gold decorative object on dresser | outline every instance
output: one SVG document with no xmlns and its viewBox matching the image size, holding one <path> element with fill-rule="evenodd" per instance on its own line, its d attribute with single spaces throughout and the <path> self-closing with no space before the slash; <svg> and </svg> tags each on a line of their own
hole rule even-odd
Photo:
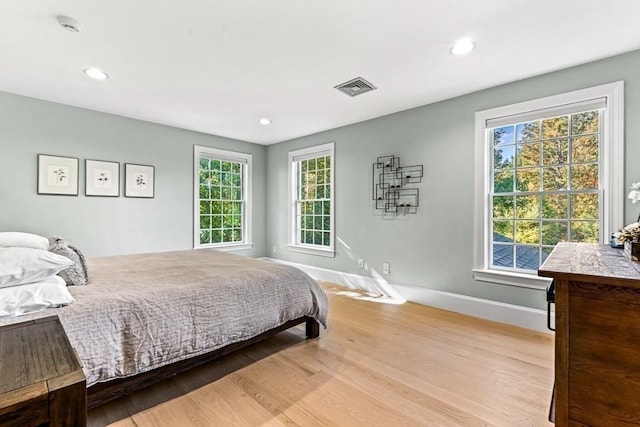
<svg viewBox="0 0 640 427">
<path fill-rule="evenodd" d="M 640 426 L 640 263 L 630 261 L 621 250 L 602 245 L 574 243 L 559 243 L 537 273 L 541 276 L 553 278 L 555 286 L 556 324 L 555 365 L 555 422 L 557 426 Z"/>
<path fill-rule="evenodd" d="M 54 316 L 0 327 L 0 427 L 11 426 L 58 426 L 81 427 L 86 425 L 87 402 L 86 382 L 79 359 L 71 346 L 64 330 L 57 316 Z"/>
</svg>

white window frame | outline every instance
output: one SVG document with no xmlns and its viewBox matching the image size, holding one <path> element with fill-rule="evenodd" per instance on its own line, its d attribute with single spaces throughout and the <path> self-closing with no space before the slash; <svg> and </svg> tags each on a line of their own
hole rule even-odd
<svg viewBox="0 0 640 427">
<path fill-rule="evenodd" d="M 252 216 L 251 180 L 252 170 L 252 155 L 247 153 L 243 153 L 209 147 L 194 145 L 193 196 L 193 245 L 194 249 L 213 248 L 224 251 L 231 251 L 251 249 L 253 247 L 251 222 Z M 242 189 L 244 206 L 242 214 L 243 228 L 243 241 L 239 242 L 231 242 L 200 244 L 200 204 L 199 183 L 200 157 L 206 157 L 212 159 L 242 163 L 244 164 L 242 176 Z"/>
<path fill-rule="evenodd" d="M 288 249 L 293 252 L 298 252 L 307 254 L 331 257 L 335 257 L 335 173 L 336 169 L 335 162 L 335 146 L 334 142 L 288 152 L 288 156 L 289 168 L 288 166 L 289 188 L 289 240 Z M 297 166 L 300 161 L 323 156 L 329 156 L 331 159 L 330 206 L 331 204 L 330 219 L 330 246 L 326 246 L 303 244 L 299 243 L 297 237 L 297 213 L 298 207 L 297 194 L 298 190 L 297 175 Z"/>
<path fill-rule="evenodd" d="M 560 108 L 565 105 L 584 102 L 604 97 L 607 105 L 603 112 L 604 124 L 601 155 L 602 204 L 601 209 L 602 219 L 601 240 L 603 244 L 612 231 L 619 229 L 623 224 L 624 192 L 624 81 L 612 83 L 477 112 L 475 116 L 475 183 L 474 248 L 473 275 L 476 280 L 536 289 L 543 289 L 550 283 L 550 279 L 539 277 L 534 274 L 518 273 L 491 269 L 489 264 L 490 256 L 490 217 L 489 213 L 491 181 L 490 170 L 493 159 L 492 149 L 492 139 L 488 137 L 487 122 L 511 116 L 521 115 L 551 108 Z"/>
</svg>

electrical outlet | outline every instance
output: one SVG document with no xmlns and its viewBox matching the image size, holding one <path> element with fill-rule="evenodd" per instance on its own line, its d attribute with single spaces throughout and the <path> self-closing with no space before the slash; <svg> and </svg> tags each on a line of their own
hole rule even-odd
<svg viewBox="0 0 640 427">
<path fill-rule="evenodd" d="M 383 263 L 383 274 L 385 275 L 389 275 L 390 273 L 390 264 L 388 263 Z"/>
<path fill-rule="evenodd" d="M 363 269 L 364 267 L 364 261 L 363 259 L 359 259 L 358 262 L 358 264 L 359 268 Z"/>
<path fill-rule="evenodd" d="M 277 253 L 277 248 L 278 247 L 274 246 L 272 248 L 272 253 L 275 254 Z"/>
</svg>

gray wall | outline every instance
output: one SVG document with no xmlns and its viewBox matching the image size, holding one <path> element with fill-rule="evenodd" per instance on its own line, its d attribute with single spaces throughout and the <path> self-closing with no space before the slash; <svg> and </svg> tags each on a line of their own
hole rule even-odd
<svg viewBox="0 0 640 427">
<path fill-rule="evenodd" d="M 187 249 L 192 248 L 193 144 L 240 151 L 253 154 L 253 198 L 254 208 L 253 227 L 254 249 L 239 253 L 259 257 L 265 252 L 265 147 L 257 145 L 150 123 L 0 92 L 0 231 L 29 231 L 47 236 L 60 235 L 77 244 L 87 255 L 92 256 Z M 125 162 L 151 165 L 155 166 L 155 199 L 124 198 L 121 185 L 121 198 L 84 197 L 84 159 L 116 161 L 121 162 L 121 181 Z M 48 154 L 80 158 L 80 196 L 36 195 L 36 170 L 37 154 Z"/>
<path fill-rule="evenodd" d="M 472 280 L 474 117 L 476 111 L 620 80 L 625 80 L 626 137 L 625 185 L 640 180 L 640 50 L 635 52 L 524 80 L 365 122 L 266 147 L 0 92 L 0 231 L 21 230 L 46 235 L 61 235 L 80 246 L 90 256 L 185 249 L 192 247 L 192 148 L 194 144 L 253 153 L 253 249 L 241 253 L 252 256 L 269 256 L 355 274 L 369 275 L 381 271 L 383 262 L 391 263 L 390 281 L 522 305 L 543 308 L 542 292 Z M 287 252 L 287 151 L 328 142 L 336 142 L 336 205 L 337 257 L 329 258 Z M 398 154 L 404 164 L 425 164 L 425 178 L 420 186 L 421 206 L 417 214 L 386 221 L 372 210 L 370 174 L 376 156 Z M 152 199 L 84 197 L 84 158 L 155 165 L 156 169 L 156 197 Z M 80 157 L 80 197 L 36 195 L 36 157 L 38 153 Z M 626 222 L 636 219 L 640 207 L 626 202 Z M 366 259 L 370 271 L 358 269 L 357 259 Z"/>
<path fill-rule="evenodd" d="M 269 146 L 267 150 L 268 171 L 267 246 L 270 256 L 290 261 L 351 273 L 366 275 L 373 274 L 358 268 L 358 257 L 366 260 L 371 269 L 381 272 L 383 261 L 391 264 L 390 281 L 537 308 L 544 308 L 544 298 L 541 291 L 476 281 L 472 278 L 474 187 L 474 136 L 475 112 L 491 108 L 621 80 L 625 80 L 626 137 L 625 185 L 640 180 L 640 50 L 630 53 L 524 80 L 368 121 Z M 290 252 L 286 249 L 287 239 L 287 152 L 291 150 L 329 142 L 336 142 L 336 232 L 338 239 L 335 259 Z M 371 165 L 377 157 L 390 154 L 399 155 L 403 164 L 424 164 L 425 178 L 420 186 L 420 207 L 417 214 L 386 221 L 373 212 L 371 197 Z M 626 202 L 626 222 L 634 221 L 640 208 Z M 273 245 L 278 249 L 276 254 L 271 254 Z M 375 92 L 363 96 L 375 96 Z"/>
</svg>

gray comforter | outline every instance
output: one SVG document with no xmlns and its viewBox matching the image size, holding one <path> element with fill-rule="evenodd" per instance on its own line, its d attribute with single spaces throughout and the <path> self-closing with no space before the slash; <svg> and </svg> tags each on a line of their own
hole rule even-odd
<svg viewBox="0 0 640 427">
<path fill-rule="evenodd" d="M 83 362 L 87 385 L 133 375 L 211 351 L 231 343 L 243 341 L 296 318 L 309 315 L 326 326 L 328 303 L 326 295 L 314 280 L 296 268 L 208 249 L 94 258 L 88 260 L 90 282 L 88 286 L 73 286 L 68 288 L 77 301 L 69 306 L 14 318 L 0 320 L 0 325 L 53 315 L 59 316 L 70 340 Z"/>
</svg>

